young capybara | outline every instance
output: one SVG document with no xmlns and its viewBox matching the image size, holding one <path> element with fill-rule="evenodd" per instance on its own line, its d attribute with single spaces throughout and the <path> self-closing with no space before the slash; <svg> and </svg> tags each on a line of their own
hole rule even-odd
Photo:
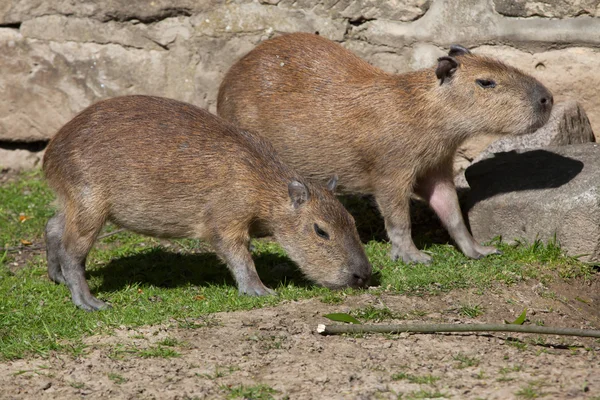
<svg viewBox="0 0 600 400">
<path fill-rule="evenodd" d="M 85 261 L 98 233 L 106 221 L 145 235 L 175 238 L 201 238 L 208 241 L 233 274 L 240 292 L 251 295 L 273 294 L 260 280 L 249 251 L 250 236 L 254 233 L 272 234 L 309 278 L 327 287 L 363 286 L 370 277 L 371 267 L 360 242 L 354 221 L 334 195 L 336 179 L 332 179 L 327 188 L 315 186 L 281 162 L 271 145 L 267 141 L 237 128 L 206 111 L 189 104 L 169 99 L 146 96 L 127 96 L 102 101 L 86 109 L 60 129 L 46 149 L 43 167 L 48 182 L 57 194 L 60 206 L 57 214 L 46 225 L 46 239 L 49 278 L 69 286 L 74 304 L 85 310 L 99 310 L 108 305 L 91 295 L 85 276 Z"/>
<path fill-rule="evenodd" d="M 384 219 L 387 232 L 392 244 L 391 257 L 409 262 L 430 263 L 431 257 L 417 249 L 412 241 L 409 208 L 410 195 L 414 193 L 428 201 L 462 252 L 473 259 L 498 252 L 495 248 L 479 245 L 465 227 L 453 182 L 452 165 L 456 148 L 467 139 L 479 134 L 523 134 L 532 132 L 546 123 L 554 101 L 551 93 L 533 77 L 493 59 L 473 54 L 462 46 L 452 46 L 448 55 L 440 58 L 436 67 L 395 75 L 389 74 L 369 64 L 338 44 L 317 35 L 296 32 L 263 42 L 231 67 L 220 86 L 217 110 L 220 116 L 271 141 L 283 160 L 305 176 L 322 180 L 334 174 L 339 175 L 342 192 L 373 194 Z"/>
</svg>

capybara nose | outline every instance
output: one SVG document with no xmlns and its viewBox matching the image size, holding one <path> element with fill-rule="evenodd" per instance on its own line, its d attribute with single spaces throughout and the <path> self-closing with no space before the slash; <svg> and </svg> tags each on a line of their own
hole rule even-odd
<svg viewBox="0 0 600 400">
<path fill-rule="evenodd" d="M 551 95 L 549 96 L 544 96 L 540 98 L 540 103 L 543 105 L 541 106 L 545 106 L 548 105 L 546 104 L 553 105 L 553 96 Z"/>
<path fill-rule="evenodd" d="M 366 287 L 368 282 L 370 278 L 370 274 L 360 274 L 354 273 L 353 275 L 353 279 L 354 281 L 352 286 L 355 287 Z"/>
<path fill-rule="evenodd" d="M 547 111 L 551 110 L 554 102 L 552 94 L 545 87 L 541 85 L 537 85 L 534 91 L 534 98 L 538 105 L 543 111 Z"/>
</svg>

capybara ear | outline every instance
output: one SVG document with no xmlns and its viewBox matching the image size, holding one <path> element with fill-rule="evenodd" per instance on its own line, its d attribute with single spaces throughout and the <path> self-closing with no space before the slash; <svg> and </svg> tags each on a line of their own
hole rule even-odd
<svg viewBox="0 0 600 400">
<path fill-rule="evenodd" d="M 450 79 L 455 72 L 459 64 L 455 58 L 447 56 L 438 58 L 438 65 L 435 72 L 438 79 L 440 79 L 440 85 L 443 84 L 446 79 Z"/>
<path fill-rule="evenodd" d="M 290 198 L 294 207 L 297 208 L 304 203 L 309 200 L 309 194 L 307 189 L 305 185 L 300 182 L 296 181 L 291 181 L 288 186 L 288 190 Z"/>
<path fill-rule="evenodd" d="M 460 45 L 454 44 L 450 46 L 450 49 L 448 55 L 451 57 L 455 57 L 467 54 L 471 54 L 470 50 Z"/>
<path fill-rule="evenodd" d="M 337 188 L 338 177 L 339 176 L 335 175 L 328 181 L 327 185 L 327 189 L 332 192 L 335 192 L 336 186 Z"/>
</svg>

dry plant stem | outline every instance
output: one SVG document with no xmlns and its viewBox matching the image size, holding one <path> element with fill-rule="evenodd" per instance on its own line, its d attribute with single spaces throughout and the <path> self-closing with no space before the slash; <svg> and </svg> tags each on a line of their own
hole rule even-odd
<svg viewBox="0 0 600 400">
<path fill-rule="evenodd" d="M 588 337 L 600 338 L 600 330 L 587 330 L 571 328 L 561 328 L 540 326 L 501 324 L 413 324 L 401 325 L 397 324 L 391 325 L 365 325 L 361 324 L 347 325 L 329 325 L 319 324 L 317 328 L 317 332 L 323 335 L 327 335 L 347 333 L 430 333 L 457 332 L 505 332 L 526 333 Z"/>
</svg>

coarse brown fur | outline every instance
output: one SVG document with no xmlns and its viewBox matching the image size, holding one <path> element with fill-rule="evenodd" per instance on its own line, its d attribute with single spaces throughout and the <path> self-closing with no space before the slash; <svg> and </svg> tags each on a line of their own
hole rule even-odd
<svg viewBox="0 0 600 400">
<path fill-rule="evenodd" d="M 256 231 L 273 235 L 308 277 L 328 287 L 358 286 L 366 283 L 372 270 L 360 242 L 353 220 L 329 189 L 312 184 L 281 162 L 271 145 L 266 140 L 239 129 L 202 109 L 175 100 L 146 96 L 127 96 L 102 101 L 89 107 L 60 129 L 46 150 L 43 167 L 49 185 L 56 191 L 60 204 L 59 212 L 48 222 L 47 233 L 49 275 L 54 281 L 66 283 L 71 290 L 74 303 L 87 310 L 103 308 L 105 304 L 91 296 L 84 275 L 85 259 L 99 231 L 107 220 L 127 229 L 151 236 L 206 239 L 228 266 L 236 279 L 240 292 L 255 295 L 271 293 L 258 278 L 248 249 L 250 236 Z"/>
<path fill-rule="evenodd" d="M 452 179 L 452 161 L 457 148 L 465 139 L 481 134 L 522 134 L 534 131 L 548 120 L 552 104 L 552 95 L 534 78 L 496 60 L 472 54 L 460 46 L 453 47 L 448 57 L 441 57 L 437 67 L 396 75 L 389 74 L 369 64 L 338 44 L 314 34 L 298 33 L 282 36 L 263 42 L 231 67 L 221 85 L 218 97 L 218 114 L 244 128 L 257 133 L 270 140 L 284 161 L 308 177 L 323 180 L 336 173 L 340 178 L 340 185 L 345 192 L 373 194 L 384 217 L 388 234 L 393 244 L 392 256 L 410 262 L 429 262 L 431 258 L 416 249 L 410 236 L 409 197 L 413 192 L 428 200 L 464 253 L 475 258 L 495 252 L 494 248 L 477 245 L 467 230 L 461 216 Z M 482 81 L 493 80 L 494 87 L 482 87 Z"/>
</svg>

